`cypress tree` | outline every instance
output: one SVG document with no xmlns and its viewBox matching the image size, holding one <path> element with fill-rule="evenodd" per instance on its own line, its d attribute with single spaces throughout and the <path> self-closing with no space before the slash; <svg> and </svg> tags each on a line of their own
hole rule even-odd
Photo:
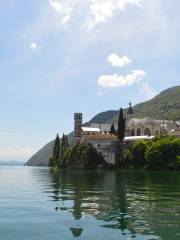
<svg viewBox="0 0 180 240">
<path fill-rule="evenodd" d="M 53 165 L 56 166 L 58 165 L 58 161 L 60 153 L 60 139 L 58 134 L 57 134 L 54 145 L 53 150 L 53 158 L 52 156 L 53 160 Z"/>
<path fill-rule="evenodd" d="M 65 160 L 64 155 L 66 151 L 69 147 L 69 145 L 67 135 L 63 134 L 61 144 L 60 158 L 59 159 L 60 163 L 60 167 L 65 167 L 66 163 Z"/>
<path fill-rule="evenodd" d="M 114 125 L 115 124 L 112 124 L 110 130 L 110 134 L 112 134 L 116 135 L 116 131 Z"/>
<path fill-rule="evenodd" d="M 69 148 L 69 144 L 67 135 L 65 135 L 66 144 L 66 148 Z"/>
<path fill-rule="evenodd" d="M 118 139 L 121 143 L 122 142 L 125 136 L 125 119 L 123 115 L 123 109 L 121 108 L 119 113 L 118 128 Z"/>
</svg>

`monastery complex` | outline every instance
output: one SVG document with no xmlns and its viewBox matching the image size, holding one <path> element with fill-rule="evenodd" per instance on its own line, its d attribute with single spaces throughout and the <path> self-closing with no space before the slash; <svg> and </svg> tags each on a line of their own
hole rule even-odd
<svg viewBox="0 0 180 240">
<path fill-rule="evenodd" d="M 83 113 L 74 113 L 74 145 L 85 143 L 89 143 L 93 145 L 97 150 L 103 154 L 106 161 L 111 164 L 115 164 L 115 146 L 117 142 L 117 136 L 110 133 L 111 124 L 97 124 L 95 123 L 91 124 L 87 127 L 83 126 Z M 164 135 L 175 136 L 180 136 L 180 121 L 159 120 L 148 118 L 148 117 L 140 119 L 136 118 L 131 118 L 133 111 L 130 103 L 130 105 L 126 117 L 126 136 L 123 142 L 127 143 L 137 140 L 148 140 L 152 139 L 156 136 Z M 118 129 L 118 125 L 114 125 L 116 131 Z"/>
</svg>

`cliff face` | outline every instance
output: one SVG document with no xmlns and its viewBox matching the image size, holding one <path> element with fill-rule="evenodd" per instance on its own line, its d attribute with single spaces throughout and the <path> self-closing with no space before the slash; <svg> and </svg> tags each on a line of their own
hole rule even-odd
<svg viewBox="0 0 180 240">
<path fill-rule="evenodd" d="M 143 103 L 137 104 L 137 105 L 133 107 L 134 114 L 131 116 L 134 117 L 140 118 L 147 117 L 158 119 L 163 119 L 180 120 L 180 86 L 176 86 L 168 89 L 162 92 L 158 95 L 149 101 Z M 41 149 L 30 158 L 26 164 L 28 166 L 48 166 L 49 159 L 52 154 L 54 142 L 54 140 L 53 140 Z M 103 112 L 98 114 L 87 123 L 84 125 L 87 126 L 88 124 L 97 123 L 117 123 L 118 119 L 118 115 L 119 111 L 114 110 L 110 110 L 110 111 Z M 71 145 L 73 142 L 73 133 L 69 133 L 68 138 Z"/>
</svg>

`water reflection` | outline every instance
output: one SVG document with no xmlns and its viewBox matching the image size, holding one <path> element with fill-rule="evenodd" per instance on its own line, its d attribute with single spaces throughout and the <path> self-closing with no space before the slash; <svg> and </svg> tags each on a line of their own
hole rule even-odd
<svg viewBox="0 0 180 240">
<path fill-rule="evenodd" d="M 180 205 L 179 201 L 180 193 L 180 174 L 165 172 L 161 173 L 155 172 L 118 172 L 102 171 L 98 172 L 94 171 L 83 172 L 79 171 L 70 172 L 66 171 L 50 171 L 51 189 L 49 197 L 55 202 L 55 210 L 60 212 L 65 211 L 72 214 L 73 218 L 78 221 L 86 217 L 93 218 L 99 221 L 99 226 L 102 228 L 118 230 L 125 236 L 128 235 L 130 239 L 134 238 L 141 239 L 139 236 L 145 236 L 142 239 L 180 239 Z M 81 237 L 86 230 L 80 225 L 77 227 L 68 228 L 74 237 Z"/>
<path fill-rule="evenodd" d="M 73 236 L 76 237 L 80 237 L 83 231 L 83 229 L 79 227 L 80 228 L 72 228 L 71 226 L 70 231 L 71 231 Z"/>
</svg>

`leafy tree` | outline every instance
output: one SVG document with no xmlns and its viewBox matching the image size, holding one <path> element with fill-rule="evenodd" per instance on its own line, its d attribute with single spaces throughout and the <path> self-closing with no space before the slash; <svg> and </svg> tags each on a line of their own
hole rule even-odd
<svg viewBox="0 0 180 240">
<path fill-rule="evenodd" d="M 110 130 L 110 134 L 112 134 L 116 135 L 116 131 L 114 125 L 115 124 L 112 124 Z"/>
<path fill-rule="evenodd" d="M 145 153 L 147 149 L 148 145 L 147 142 L 143 141 L 138 141 L 134 142 L 134 143 L 132 147 L 132 165 L 139 167 L 143 167 L 145 164 Z"/>
<path fill-rule="evenodd" d="M 80 144 L 75 146 L 71 149 L 67 149 L 64 154 L 64 158 L 66 161 L 66 166 L 70 166 L 72 165 L 76 167 L 76 166 L 81 165 L 83 169 L 84 168 L 93 168 L 100 164 L 104 163 L 104 160 L 102 154 L 97 152 L 97 150 L 90 144 Z"/>
<path fill-rule="evenodd" d="M 180 156 L 180 139 L 178 138 L 169 138 L 168 137 L 152 142 L 152 143 L 148 148 L 145 154 L 147 168 L 152 169 L 179 169 L 180 167 L 179 154 Z"/>
<path fill-rule="evenodd" d="M 121 168 L 142 168 L 150 170 L 180 170 L 180 138 L 172 137 L 164 137 L 160 138 L 157 138 L 152 141 L 138 141 L 134 142 L 132 146 L 125 146 L 121 148 L 122 153 L 119 159 L 118 160 L 118 166 Z"/>
<path fill-rule="evenodd" d="M 122 142 L 125 136 L 125 125 L 126 121 L 123 115 L 123 109 L 121 108 L 119 113 L 118 128 L 118 139 L 121 143 Z"/>
</svg>

